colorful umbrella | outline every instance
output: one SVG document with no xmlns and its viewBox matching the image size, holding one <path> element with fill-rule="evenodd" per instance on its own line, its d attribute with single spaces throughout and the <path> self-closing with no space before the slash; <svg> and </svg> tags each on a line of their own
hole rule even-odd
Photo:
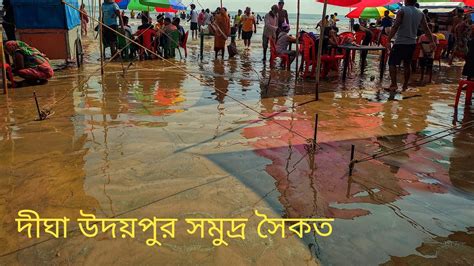
<svg viewBox="0 0 474 266">
<path fill-rule="evenodd" d="M 395 3 L 397 4 L 390 4 L 383 7 L 387 8 L 389 11 L 393 11 L 391 12 L 399 10 L 402 6 L 400 3 Z"/>
<path fill-rule="evenodd" d="M 129 5 L 130 0 L 115 0 L 115 1 L 118 5 L 120 9 L 127 9 L 128 3 Z"/>
<path fill-rule="evenodd" d="M 383 7 L 368 7 L 364 8 L 362 7 L 358 7 L 346 15 L 346 17 L 351 18 L 360 18 L 371 19 L 371 18 L 375 19 L 380 18 L 384 16 L 384 12 L 388 10 L 387 8 Z M 389 16 L 393 17 L 395 16 L 391 11 Z"/>
<path fill-rule="evenodd" d="M 383 6 L 396 3 L 400 1 L 401 0 L 363 0 L 365 1 L 359 0 L 327 0 L 327 4 L 345 7 L 355 7 L 359 6 L 364 7 L 376 7 Z M 315 0 L 318 2 L 324 3 L 324 0 Z"/>
<path fill-rule="evenodd" d="M 129 5 L 128 3 L 127 9 L 131 10 L 146 11 L 151 11 L 149 10 L 153 9 L 148 6 L 143 5 L 138 1 L 140 0 L 129 0 Z"/>
<path fill-rule="evenodd" d="M 170 8 L 170 7 L 176 10 L 185 10 L 186 8 L 186 6 L 179 2 L 175 0 L 139 0 L 139 1 L 142 5 L 154 7 L 165 8 Z"/>
</svg>

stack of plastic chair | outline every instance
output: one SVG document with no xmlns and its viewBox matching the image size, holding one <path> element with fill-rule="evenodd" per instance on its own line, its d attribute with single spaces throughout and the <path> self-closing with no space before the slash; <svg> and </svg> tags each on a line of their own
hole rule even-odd
<svg viewBox="0 0 474 266">
<path fill-rule="evenodd" d="M 315 44 L 312 38 L 307 35 L 308 34 L 303 34 L 302 37 L 301 49 L 301 53 L 303 57 L 304 67 L 303 78 L 314 78 L 316 69 L 316 54 L 317 52 L 315 48 Z M 310 65 L 311 67 L 311 72 L 310 69 Z"/>
</svg>

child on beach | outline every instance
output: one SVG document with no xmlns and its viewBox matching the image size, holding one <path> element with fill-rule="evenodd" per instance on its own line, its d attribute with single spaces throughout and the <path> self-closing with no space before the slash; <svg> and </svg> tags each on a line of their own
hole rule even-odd
<svg viewBox="0 0 474 266">
<path fill-rule="evenodd" d="M 430 36 L 426 32 L 418 38 L 418 43 L 421 47 L 419 58 L 420 65 L 421 71 L 420 83 L 424 82 L 425 69 L 429 77 L 428 83 L 431 83 L 432 79 L 432 72 L 434 59 L 434 55 L 436 48 L 436 44 L 438 44 L 438 40 L 435 34 L 432 34 L 432 39 L 434 40 L 434 44 L 431 40 Z M 429 23 L 429 27 L 432 32 L 433 29 L 433 25 Z"/>
</svg>

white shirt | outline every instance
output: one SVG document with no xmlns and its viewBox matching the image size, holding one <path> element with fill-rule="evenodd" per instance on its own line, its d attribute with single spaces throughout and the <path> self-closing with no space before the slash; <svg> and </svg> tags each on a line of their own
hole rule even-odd
<svg viewBox="0 0 474 266">
<path fill-rule="evenodd" d="M 198 23 L 198 15 L 196 11 L 195 10 L 191 10 L 191 14 L 190 12 L 191 18 L 191 22 L 194 23 Z"/>
</svg>

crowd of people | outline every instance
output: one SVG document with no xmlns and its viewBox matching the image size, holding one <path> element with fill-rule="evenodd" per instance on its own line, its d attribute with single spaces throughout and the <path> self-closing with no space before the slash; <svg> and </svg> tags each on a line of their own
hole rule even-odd
<svg viewBox="0 0 474 266">
<path fill-rule="evenodd" d="M 402 86 L 405 90 L 409 83 L 414 57 L 421 70 L 421 80 L 427 75 L 431 81 L 434 56 L 438 45 L 442 42 L 448 43 L 443 49 L 443 55 L 451 64 L 456 57 L 467 60 L 462 74 L 474 80 L 473 38 L 471 17 L 465 14 L 463 9 L 459 9 L 452 20 L 452 25 L 444 32 L 440 32 L 436 18 L 430 18 L 428 10 L 420 11 L 415 0 L 407 0 L 397 13 L 396 19 L 391 17 L 391 12 L 387 10 L 382 17 L 373 22 L 361 18 L 357 24 L 351 19 L 351 27 L 353 35 L 339 32 L 339 21 L 337 13 L 330 14 L 318 21 L 314 33 L 302 31 L 295 36 L 291 35 L 290 21 L 284 0 L 280 0 L 262 17 L 252 11 L 251 7 L 240 8 L 232 18 L 225 7 L 218 7 L 212 12 L 209 8 L 198 11 L 195 4 L 191 4 L 189 13 L 181 12 L 176 14 L 164 13 L 158 15 L 155 22 L 147 11 L 139 13 L 136 17 L 141 19 L 141 24 L 135 32 L 129 24 L 129 19 L 113 0 L 103 0 L 101 18 L 103 22 L 102 33 L 104 49 L 110 49 L 110 56 L 114 57 L 119 50 L 122 58 L 132 59 L 137 57 L 141 59 L 153 59 L 157 53 L 166 58 L 174 57 L 176 47 L 186 47 L 188 33 L 181 24 L 183 20 L 189 23 L 190 38 L 195 41 L 201 32 L 207 32 L 214 37 L 215 59 L 221 56 L 223 60 L 227 49 L 230 57 L 237 53 L 236 40 L 242 39 L 244 49 L 249 51 L 254 35 L 258 29 L 257 25 L 263 21 L 262 43 L 263 51 L 263 61 L 267 61 L 268 49 L 271 43 L 276 53 L 288 55 L 290 63 L 296 58 L 296 50 L 290 50 L 291 44 L 296 42 L 296 38 L 306 34 L 314 40 L 315 46 L 319 45 L 320 36 L 322 36 L 322 53 L 327 54 L 340 45 L 384 45 L 390 53 L 388 61 L 391 79 L 391 89 L 397 88 L 397 67 L 403 63 L 405 79 Z M 4 0 L 5 15 L 3 25 L 9 39 L 14 40 L 15 34 L 11 32 L 13 15 L 10 9 L 10 0 Z M 84 4 L 80 6 L 82 35 L 86 36 L 89 19 Z M 368 51 L 361 51 L 361 64 L 366 64 Z M 29 58 L 30 54 L 24 54 L 24 58 Z M 130 16 L 135 17 L 135 12 L 131 12 Z M 41 69 L 46 64 L 41 61 Z M 26 47 L 24 43 L 18 47 Z M 33 53 L 36 57 L 41 53 Z M 134 40 L 138 45 L 129 40 Z M 230 39 L 230 45 L 226 42 Z"/>
</svg>

